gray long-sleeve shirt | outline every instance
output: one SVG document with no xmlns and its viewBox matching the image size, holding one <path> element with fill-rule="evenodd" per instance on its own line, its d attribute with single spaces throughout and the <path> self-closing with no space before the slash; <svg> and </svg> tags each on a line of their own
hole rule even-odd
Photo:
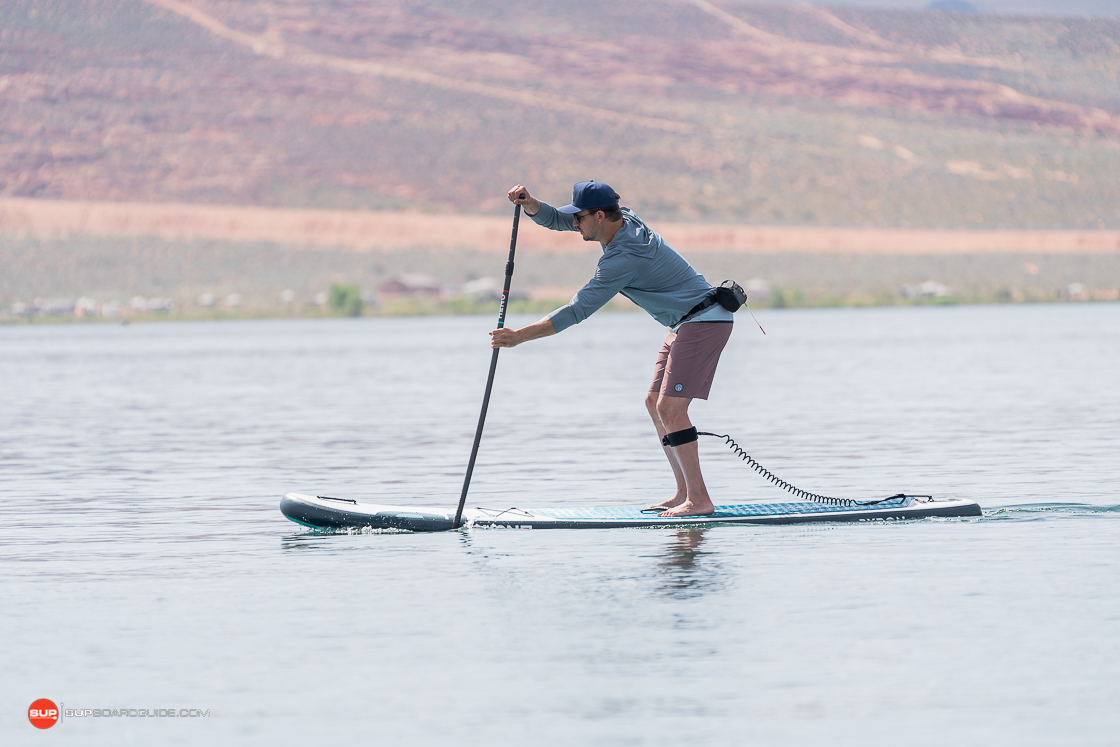
<svg viewBox="0 0 1120 747">
<path fill-rule="evenodd" d="M 609 243 L 605 245 L 594 276 L 567 304 L 548 315 L 557 332 L 581 322 L 620 293 L 645 310 L 664 326 L 672 327 L 699 302 L 714 291 L 713 287 L 698 273 L 658 234 L 650 228 L 630 209 L 622 207 L 623 225 Z M 572 216 L 561 213 L 542 201 L 540 210 L 531 218 L 535 223 L 552 230 L 577 230 Z M 716 304 L 691 321 L 730 321 L 733 317 L 731 312 Z"/>
</svg>

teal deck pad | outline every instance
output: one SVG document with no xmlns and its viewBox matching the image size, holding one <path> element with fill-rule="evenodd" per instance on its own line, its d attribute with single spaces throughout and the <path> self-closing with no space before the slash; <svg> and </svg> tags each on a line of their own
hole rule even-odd
<svg viewBox="0 0 1120 747">
<path fill-rule="evenodd" d="M 715 512 L 702 518 L 714 519 L 729 517 L 848 512 L 866 510 L 900 508 L 909 505 L 909 497 L 883 501 L 867 507 L 833 505 L 806 501 L 782 503 L 753 503 L 716 506 Z M 525 509 L 524 513 L 534 517 L 565 520 L 624 519 L 656 519 L 658 514 L 650 512 L 643 513 L 640 507 L 619 507 L 556 507 Z"/>
</svg>

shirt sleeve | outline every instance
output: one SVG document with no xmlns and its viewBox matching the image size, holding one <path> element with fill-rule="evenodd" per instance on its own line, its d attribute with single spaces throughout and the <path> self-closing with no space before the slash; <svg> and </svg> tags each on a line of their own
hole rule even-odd
<svg viewBox="0 0 1120 747">
<path fill-rule="evenodd" d="M 594 277 L 576 294 L 568 304 L 553 312 L 548 316 L 557 332 L 579 323 L 606 304 L 635 278 L 636 271 L 629 257 L 624 254 L 604 256 L 600 261 Z"/>
<path fill-rule="evenodd" d="M 561 213 L 552 206 L 542 201 L 540 210 L 534 215 L 529 217 L 536 223 L 551 230 L 562 231 L 574 231 L 578 230 L 575 225 L 573 216 Z"/>
</svg>

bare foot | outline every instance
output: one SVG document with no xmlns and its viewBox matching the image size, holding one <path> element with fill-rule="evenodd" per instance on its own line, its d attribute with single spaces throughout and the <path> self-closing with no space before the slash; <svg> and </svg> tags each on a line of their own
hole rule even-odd
<svg viewBox="0 0 1120 747">
<path fill-rule="evenodd" d="M 710 499 L 702 499 L 697 501 L 687 500 L 684 503 L 663 512 L 658 515 L 660 517 L 672 517 L 705 516 L 714 513 L 715 508 Z"/>
<path fill-rule="evenodd" d="M 672 498 L 657 504 L 650 505 L 643 511 L 651 511 L 655 509 L 670 509 L 682 505 L 687 499 L 687 495 L 681 494 L 677 494 Z"/>
</svg>

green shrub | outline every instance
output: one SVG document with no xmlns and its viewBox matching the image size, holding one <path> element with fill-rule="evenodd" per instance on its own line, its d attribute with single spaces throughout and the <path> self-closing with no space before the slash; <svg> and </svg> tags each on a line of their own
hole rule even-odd
<svg viewBox="0 0 1120 747">
<path fill-rule="evenodd" d="M 351 285 L 332 284 L 329 292 L 328 305 L 334 314 L 355 317 L 361 316 L 363 309 L 360 287 Z"/>
</svg>

